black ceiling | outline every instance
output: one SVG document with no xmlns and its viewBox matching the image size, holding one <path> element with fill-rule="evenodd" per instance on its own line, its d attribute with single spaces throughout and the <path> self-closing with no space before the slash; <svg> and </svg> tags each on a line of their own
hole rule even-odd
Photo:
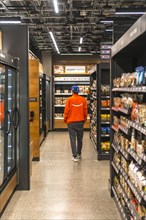
<svg viewBox="0 0 146 220">
<path fill-rule="evenodd" d="M 60 53 L 74 53 L 78 52 L 79 45 L 81 48 L 81 52 L 97 53 L 100 49 L 100 42 L 112 42 L 113 40 L 112 32 L 107 32 L 106 29 L 111 29 L 113 24 L 102 24 L 101 21 L 103 19 L 112 19 L 114 22 L 116 33 L 115 37 L 115 41 L 135 22 L 138 17 L 134 16 L 122 17 L 124 16 L 115 15 L 116 8 L 142 8 L 146 7 L 146 0 L 58 0 L 59 8 L 59 12 L 57 15 L 54 10 L 53 0 L 16 0 L 18 1 L 10 0 L 4 0 L 0 2 L 0 17 L 21 17 L 22 23 L 26 23 L 29 25 L 30 43 L 30 47 L 32 47 L 39 52 L 44 51 L 50 51 L 55 54 L 56 52 L 54 45 L 51 38 L 50 39 L 49 31 L 52 31 L 56 40 Z M 81 35 L 83 38 L 83 42 L 81 46 L 79 43 Z"/>
</svg>

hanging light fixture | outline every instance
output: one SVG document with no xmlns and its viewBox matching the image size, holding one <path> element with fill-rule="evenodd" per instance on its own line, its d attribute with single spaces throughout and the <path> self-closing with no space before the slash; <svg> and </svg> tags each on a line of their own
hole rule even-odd
<svg viewBox="0 0 146 220">
<path fill-rule="evenodd" d="M 0 24 L 20 24 L 21 22 L 21 18 L 19 17 L 0 17 Z"/>
<path fill-rule="evenodd" d="M 54 7 L 55 11 L 55 13 L 59 13 L 58 1 L 57 0 L 53 0 Z"/>
<path fill-rule="evenodd" d="M 81 45 L 83 41 L 83 37 L 80 37 L 80 43 Z"/>
<path fill-rule="evenodd" d="M 81 47 L 79 47 L 78 49 L 79 53 L 81 51 Z"/>
<path fill-rule="evenodd" d="M 56 41 L 52 32 L 51 30 L 49 33 L 51 37 L 55 47 L 58 53 L 60 53 L 60 52 L 57 45 Z"/>
<path fill-rule="evenodd" d="M 130 14 L 133 15 L 131 14 L 135 15 L 139 15 L 146 14 L 146 8 L 116 8 L 116 10 L 115 14 L 120 15 L 126 15 Z"/>
</svg>

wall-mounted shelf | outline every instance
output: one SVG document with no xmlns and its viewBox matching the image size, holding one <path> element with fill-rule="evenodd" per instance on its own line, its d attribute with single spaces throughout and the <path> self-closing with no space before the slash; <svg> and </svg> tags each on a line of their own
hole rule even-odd
<svg viewBox="0 0 146 220">
<path fill-rule="evenodd" d="M 53 102 L 54 106 L 53 111 L 53 129 L 67 129 L 67 125 L 64 123 L 63 116 L 65 104 L 68 97 L 72 96 L 71 89 L 72 85 L 78 85 L 80 89 L 81 92 L 78 94 L 86 98 L 87 98 L 87 88 L 89 87 L 90 81 L 90 77 L 89 75 L 81 74 L 77 75 L 69 74 L 64 75 L 62 74 L 54 74 L 53 89 L 53 95 L 54 93 Z M 89 120 L 88 118 L 84 125 L 84 128 L 89 129 Z"/>
</svg>

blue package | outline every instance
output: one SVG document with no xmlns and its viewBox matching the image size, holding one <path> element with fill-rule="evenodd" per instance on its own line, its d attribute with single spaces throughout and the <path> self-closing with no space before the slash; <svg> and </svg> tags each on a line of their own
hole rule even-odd
<svg viewBox="0 0 146 220">
<path fill-rule="evenodd" d="M 109 135 L 110 131 L 110 127 L 107 127 L 107 132 Z"/>
<path fill-rule="evenodd" d="M 135 72 L 136 70 L 136 85 L 144 85 L 145 83 L 145 67 L 143 66 L 139 66 L 141 67 L 136 67 Z"/>
<path fill-rule="evenodd" d="M 101 127 L 101 130 L 102 134 L 106 134 L 107 132 L 106 127 Z"/>
</svg>

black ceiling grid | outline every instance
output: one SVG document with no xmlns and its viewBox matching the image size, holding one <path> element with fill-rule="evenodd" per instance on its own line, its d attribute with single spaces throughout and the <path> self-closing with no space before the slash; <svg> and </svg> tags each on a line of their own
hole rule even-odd
<svg viewBox="0 0 146 220">
<path fill-rule="evenodd" d="M 146 0 L 86 0 L 58 0 L 59 10 L 57 15 L 54 10 L 53 0 L 0 0 L 0 17 L 20 17 L 22 23 L 25 23 L 29 25 L 30 44 L 30 48 L 34 48 L 39 54 L 43 51 L 50 51 L 54 54 L 57 53 L 51 38 L 50 39 L 49 31 L 52 31 L 57 43 L 60 53 L 77 53 L 79 46 L 81 46 L 81 52 L 86 53 L 90 53 L 97 54 L 99 51 L 101 42 L 109 42 L 113 41 L 112 30 L 114 25 L 115 35 L 114 41 L 117 41 L 122 34 L 139 18 L 139 15 L 129 15 L 125 16 L 121 15 L 116 15 L 115 13 L 118 8 L 126 9 L 136 9 L 140 10 L 146 7 Z M 115 23 L 110 23 L 107 24 L 101 23 L 102 20 L 111 20 Z M 83 43 L 80 45 L 80 37 L 83 37 Z"/>
</svg>

